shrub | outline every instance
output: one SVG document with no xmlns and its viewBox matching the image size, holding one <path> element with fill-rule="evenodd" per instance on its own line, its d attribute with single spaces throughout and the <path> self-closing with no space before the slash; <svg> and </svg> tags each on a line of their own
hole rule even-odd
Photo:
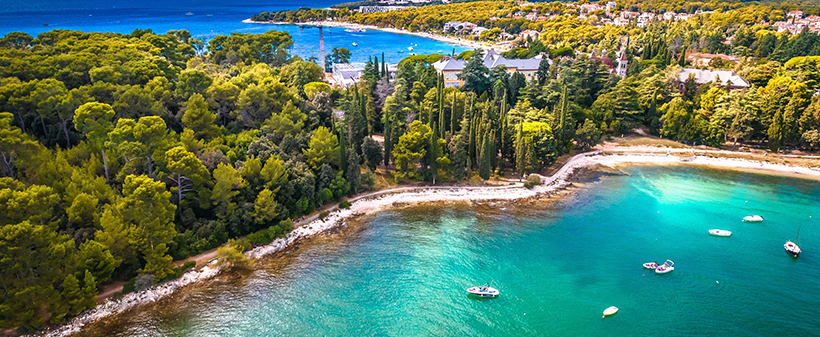
<svg viewBox="0 0 820 337">
<path fill-rule="evenodd" d="M 352 203 L 347 200 L 342 200 L 339 205 L 339 208 L 342 209 L 347 209 L 351 207 Z"/>
<path fill-rule="evenodd" d="M 286 234 L 292 231 L 293 227 L 293 221 L 289 218 L 281 221 L 280 222 L 278 226 L 281 229 L 283 234 Z"/>
<path fill-rule="evenodd" d="M 531 189 L 535 186 L 541 185 L 541 179 L 539 176 L 535 175 L 529 175 L 524 183 L 524 186 L 529 189 Z"/>
<path fill-rule="evenodd" d="M 196 262 L 194 261 L 186 261 L 182 266 L 173 268 L 173 272 L 169 273 L 161 282 L 165 282 L 173 280 L 178 278 L 182 276 L 187 270 L 192 268 L 196 266 Z"/>
<path fill-rule="evenodd" d="M 329 217 L 330 212 L 328 211 L 324 211 L 319 214 L 319 219 L 324 220 L 328 215 Z"/>
<path fill-rule="evenodd" d="M 134 285 L 135 286 L 135 290 L 138 291 L 144 290 L 149 288 L 155 284 L 155 276 L 151 274 L 143 274 L 136 277 Z"/>
<path fill-rule="evenodd" d="M 270 233 L 269 229 L 264 229 L 248 235 L 247 238 L 248 242 L 255 246 L 260 245 L 264 245 L 268 244 L 272 242 L 274 237 Z"/>
<path fill-rule="evenodd" d="M 135 291 L 135 285 L 136 277 L 131 279 L 123 286 L 122 294 L 125 294 L 130 293 Z"/>
</svg>

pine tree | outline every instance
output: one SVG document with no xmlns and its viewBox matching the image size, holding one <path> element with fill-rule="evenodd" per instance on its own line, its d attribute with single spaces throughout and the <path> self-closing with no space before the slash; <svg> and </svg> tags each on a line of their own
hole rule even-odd
<svg viewBox="0 0 820 337">
<path fill-rule="evenodd" d="M 68 315 L 73 316 L 78 314 L 85 309 L 85 302 L 84 295 L 75 276 L 70 273 L 64 280 L 62 284 L 63 289 L 61 293 L 61 296 L 64 302 L 68 304 Z"/>
<path fill-rule="evenodd" d="M 683 46 L 681 49 L 681 53 L 679 58 L 678 60 L 678 64 L 680 67 L 684 67 L 685 66 L 686 58 L 686 51 L 688 47 L 687 46 Z"/>
<path fill-rule="evenodd" d="M 489 132 L 486 132 L 483 138 L 481 149 L 481 157 L 479 165 L 479 176 L 483 179 L 485 184 L 490 176 L 490 168 L 491 162 L 490 153 L 491 147 L 489 137 Z"/>
<path fill-rule="evenodd" d="M 83 281 L 84 285 L 82 289 L 85 299 L 84 308 L 92 308 L 96 306 L 97 288 L 97 284 L 96 279 L 90 271 L 86 269 Z"/>
</svg>

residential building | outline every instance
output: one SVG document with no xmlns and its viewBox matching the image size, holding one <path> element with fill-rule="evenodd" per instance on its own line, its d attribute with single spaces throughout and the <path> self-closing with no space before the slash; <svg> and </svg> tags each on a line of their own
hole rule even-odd
<svg viewBox="0 0 820 337">
<path fill-rule="evenodd" d="M 480 27 L 480 26 L 472 29 L 472 34 L 480 36 L 480 34 L 484 31 L 490 30 L 484 27 Z"/>
<path fill-rule="evenodd" d="M 382 12 L 386 12 L 390 11 L 406 9 L 410 8 L 414 8 L 416 6 L 360 6 L 358 10 L 360 12 L 365 14 L 369 13 Z"/>
<path fill-rule="evenodd" d="M 787 18 L 800 19 L 803 17 L 803 12 L 801 11 L 791 11 L 787 13 Z"/>
<path fill-rule="evenodd" d="M 722 86 L 728 86 L 730 90 L 744 90 L 750 88 L 750 83 L 744 78 L 733 71 L 719 70 L 706 70 L 687 68 L 683 68 L 677 77 L 678 86 L 681 91 L 685 90 L 685 82 L 691 75 L 698 87 L 709 82 L 713 82 Z"/>
<path fill-rule="evenodd" d="M 507 72 L 511 74 L 518 72 L 523 74 L 528 81 L 536 80 L 538 68 L 542 59 L 541 55 L 528 59 L 508 59 L 493 50 L 489 50 L 483 57 L 483 62 L 487 68 L 492 69 L 499 65 L 503 65 L 507 67 Z M 440 60 L 432 64 L 438 73 L 444 75 L 444 83 L 445 87 L 459 87 L 465 83 L 459 76 L 463 70 L 467 61 L 463 60 L 459 60 L 445 56 Z M 552 60 L 547 59 L 548 63 L 552 64 Z"/>
<path fill-rule="evenodd" d="M 630 20 L 624 18 L 618 17 L 613 20 L 613 24 L 616 26 L 626 26 L 630 24 Z"/>
<path fill-rule="evenodd" d="M 533 30 L 525 30 L 518 34 L 523 37 L 525 36 L 529 36 L 531 39 L 536 40 L 539 38 L 540 34 L 540 32 Z"/>
<path fill-rule="evenodd" d="M 333 66 L 332 76 L 335 82 L 341 87 L 346 88 L 360 81 L 364 73 L 365 63 L 334 63 Z M 388 63 L 387 66 L 390 79 L 394 79 L 397 71 L 397 65 L 393 65 Z"/>
<path fill-rule="evenodd" d="M 697 67 L 707 67 L 710 61 L 714 58 L 720 58 L 725 61 L 732 62 L 739 62 L 740 58 L 732 55 L 716 54 L 698 53 L 693 50 L 688 52 L 686 59 L 690 62 L 692 66 Z"/>
</svg>

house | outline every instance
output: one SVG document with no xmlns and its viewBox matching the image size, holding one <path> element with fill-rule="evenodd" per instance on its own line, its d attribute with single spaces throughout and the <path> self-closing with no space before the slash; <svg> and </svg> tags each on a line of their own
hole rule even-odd
<svg viewBox="0 0 820 337">
<path fill-rule="evenodd" d="M 360 12 L 365 14 L 369 13 L 382 12 L 386 12 L 390 11 L 406 9 L 410 8 L 414 8 L 416 6 L 360 6 L 358 10 Z"/>
<path fill-rule="evenodd" d="M 519 33 L 519 36 L 525 37 L 523 36 L 529 36 L 531 39 L 536 40 L 539 38 L 540 34 L 540 32 L 533 30 L 526 30 Z"/>
<path fill-rule="evenodd" d="M 738 62 L 740 61 L 739 57 L 731 55 L 717 54 L 698 53 L 694 51 L 689 51 L 686 58 L 694 67 L 707 67 L 710 61 L 714 58 L 719 58 L 724 60 L 722 61 L 733 62 Z"/>
<path fill-rule="evenodd" d="M 641 14 L 637 12 L 624 11 L 622 12 L 621 13 L 621 17 L 625 19 L 630 19 L 638 17 Z"/>
<path fill-rule="evenodd" d="M 471 30 L 472 34 L 480 36 L 480 34 L 484 31 L 490 30 L 484 27 L 476 27 Z"/>
<path fill-rule="evenodd" d="M 786 14 L 787 18 L 800 19 L 803 17 L 803 12 L 798 10 L 799 11 L 791 11 Z"/>
<path fill-rule="evenodd" d="M 334 63 L 333 66 L 332 77 L 336 83 L 342 87 L 346 88 L 360 81 L 364 73 L 365 63 Z M 390 79 L 394 79 L 397 71 L 397 65 L 388 63 L 387 66 Z"/>
<path fill-rule="evenodd" d="M 456 31 L 460 29 L 459 27 L 464 25 L 459 21 L 448 21 L 450 22 L 446 22 L 443 27 L 443 31 L 446 32 L 450 30 L 452 27 L 452 30 Z"/>
<path fill-rule="evenodd" d="M 685 83 L 691 76 L 694 80 L 698 87 L 709 82 L 713 82 L 722 86 L 728 86 L 730 90 L 744 90 L 750 88 L 750 83 L 744 78 L 733 71 L 719 70 L 704 70 L 688 68 L 683 68 L 676 78 L 680 91 L 685 91 Z"/>
<path fill-rule="evenodd" d="M 537 13 L 534 12 L 530 12 L 524 17 L 529 20 L 534 21 L 536 20 L 538 16 Z"/>
<path fill-rule="evenodd" d="M 606 10 L 607 12 L 611 10 L 616 8 L 617 7 L 617 3 L 613 1 L 608 1 L 606 4 Z"/>
<path fill-rule="evenodd" d="M 537 79 L 537 70 L 543 57 L 538 56 L 528 59 L 508 59 L 493 50 L 489 50 L 483 57 L 483 62 L 487 68 L 492 69 L 499 65 L 503 65 L 507 67 L 507 72 L 511 74 L 518 72 L 523 74 L 528 82 Z M 444 83 L 445 87 L 459 87 L 463 85 L 464 81 L 458 77 L 463 70 L 468 61 L 459 60 L 445 56 L 438 61 L 432 64 L 438 73 L 444 76 Z M 551 60 L 547 59 L 548 63 L 552 64 Z"/>
<path fill-rule="evenodd" d="M 619 17 L 613 20 L 614 25 L 617 26 L 626 26 L 630 24 L 630 20 Z"/>
<path fill-rule="evenodd" d="M 637 18 L 638 23 L 637 25 L 642 28 L 646 26 L 654 19 L 655 15 L 654 13 L 643 13 Z"/>
</svg>

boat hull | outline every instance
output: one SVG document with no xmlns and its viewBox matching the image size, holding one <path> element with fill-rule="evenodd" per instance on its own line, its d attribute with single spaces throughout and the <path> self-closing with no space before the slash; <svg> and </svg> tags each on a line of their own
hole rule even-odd
<svg viewBox="0 0 820 337">
<path fill-rule="evenodd" d="M 733 232 L 724 230 L 716 229 L 711 229 L 713 230 L 709 230 L 709 234 L 713 236 L 728 237 L 732 235 L 732 233 Z"/>
<path fill-rule="evenodd" d="M 490 287 L 471 287 L 466 290 L 469 295 L 471 295 L 481 297 L 497 297 L 500 293 L 497 289 Z"/>
<path fill-rule="evenodd" d="M 613 306 L 611 306 L 603 311 L 603 313 L 604 317 L 608 316 L 613 315 L 618 312 L 619 309 L 617 307 Z"/>
</svg>

